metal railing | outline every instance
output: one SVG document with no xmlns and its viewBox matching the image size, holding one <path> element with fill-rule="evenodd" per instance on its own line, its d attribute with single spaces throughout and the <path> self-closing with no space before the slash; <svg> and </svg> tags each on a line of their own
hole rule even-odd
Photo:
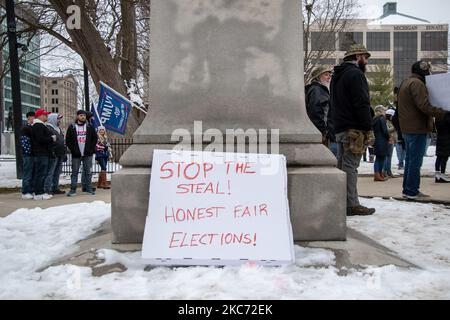
<svg viewBox="0 0 450 320">
<path fill-rule="evenodd" d="M 112 151 L 112 156 L 107 165 L 107 173 L 113 173 L 121 169 L 121 167 L 119 164 L 119 159 L 128 148 L 130 146 L 134 143 L 132 139 L 128 139 L 122 138 L 124 139 L 109 139 L 111 147 L 110 151 Z M 70 154 L 68 154 L 68 158 L 66 162 L 63 163 L 62 170 L 62 174 L 66 175 L 70 175 L 71 173 L 72 162 L 72 158 Z M 95 160 L 95 154 L 93 157 L 93 165 L 92 170 L 93 174 L 97 174 L 102 170 L 98 164 Z M 82 168 L 80 168 L 80 172 L 82 172 Z"/>
</svg>

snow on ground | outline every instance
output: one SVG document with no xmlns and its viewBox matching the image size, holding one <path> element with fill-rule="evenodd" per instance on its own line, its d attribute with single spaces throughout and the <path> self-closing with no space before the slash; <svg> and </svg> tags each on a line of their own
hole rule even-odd
<svg viewBox="0 0 450 320">
<path fill-rule="evenodd" d="M 105 260 L 105 265 L 119 262 L 129 268 L 124 273 L 109 273 L 101 277 L 92 277 L 90 268 L 82 268 L 71 265 L 51 267 L 40 273 L 34 271 L 75 250 L 74 242 L 86 237 L 110 215 L 110 205 L 100 202 L 34 210 L 20 209 L 0 221 L 0 299 L 230 299 L 421 299 L 450 299 L 450 251 L 447 244 L 450 234 L 450 209 L 438 205 L 409 203 L 376 199 L 368 200 L 362 199 L 363 203 L 377 208 L 377 213 L 371 217 L 357 217 L 349 219 L 349 225 L 395 250 L 404 258 L 422 267 L 422 269 L 406 269 L 393 266 L 377 267 L 370 266 L 362 270 L 347 270 L 347 275 L 341 275 L 335 265 L 335 257 L 333 251 L 295 246 L 296 261 L 294 265 L 281 267 L 260 267 L 251 264 L 239 267 L 188 267 L 172 268 L 162 267 L 147 269 L 140 259 L 140 252 L 126 253 L 103 249 L 97 251 L 97 255 Z"/>
<path fill-rule="evenodd" d="M 421 172 L 422 175 L 429 176 L 431 175 L 434 176 L 435 170 L 435 163 L 436 159 L 435 152 L 436 147 L 431 145 L 428 149 L 426 158 L 424 156 Z M 374 171 L 374 163 L 372 163 L 361 161 L 360 166 L 357 173 L 366 175 L 367 174 L 373 175 Z M 392 171 L 394 175 L 398 175 L 403 174 L 403 170 L 401 171 L 397 170 L 398 162 L 398 157 L 394 148 L 392 159 Z M 367 152 L 367 161 L 369 157 Z"/>
</svg>

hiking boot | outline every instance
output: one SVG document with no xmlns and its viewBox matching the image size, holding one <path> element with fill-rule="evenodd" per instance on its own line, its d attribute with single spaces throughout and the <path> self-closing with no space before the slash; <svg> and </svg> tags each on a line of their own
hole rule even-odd
<svg viewBox="0 0 450 320">
<path fill-rule="evenodd" d="M 373 208 L 369 208 L 359 205 L 361 206 L 352 207 L 348 207 L 347 210 L 347 216 L 368 216 L 374 214 L 376 210 Z"/>
<path fill-rule="evenodd" d="M 87 189 L 83 187 L 82 190 L 82 192 L 87 192 Z M 95 192 L 96 191 L 96 187 L 92 187 L 92 191 Z"/>
<path fill-rule="evenodd" d="M 70 190 L 67 194 L 68 197 L 73 197 L 77 195 L 76 190 Z"/>
</svg>

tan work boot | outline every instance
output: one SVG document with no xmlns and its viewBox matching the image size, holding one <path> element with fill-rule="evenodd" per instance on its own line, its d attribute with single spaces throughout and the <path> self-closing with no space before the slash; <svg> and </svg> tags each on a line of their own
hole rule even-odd
<svg viewBox="0 0 450 320">
<path fill-rule="evenodd" d="M 347 216 L 368 216 L 374 214 L 376 210 L 373 208 L 369 208 L 359 205 L 361 206 L 352 207 L 348 207 L 347 210 Z"/>
</svg>

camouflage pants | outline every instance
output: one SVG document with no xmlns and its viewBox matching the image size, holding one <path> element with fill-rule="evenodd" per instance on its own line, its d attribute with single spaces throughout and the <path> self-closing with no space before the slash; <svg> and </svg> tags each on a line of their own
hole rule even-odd
<svg viewBox="0 0 450 320">
<path fill-rule="evenodd" d="M 358 169 L 363 154 L 356 154 L 352 153 L 348 147 L 349 141 L 348 132 L 344 132 L 342 133 L 336 134 L 336 140 L 338 144 L 338 168 L 343 171 L 347 174 L 347 207 L 355 207 L 360 205 L 358 193 L 357 189 Z"/>
</svg>

